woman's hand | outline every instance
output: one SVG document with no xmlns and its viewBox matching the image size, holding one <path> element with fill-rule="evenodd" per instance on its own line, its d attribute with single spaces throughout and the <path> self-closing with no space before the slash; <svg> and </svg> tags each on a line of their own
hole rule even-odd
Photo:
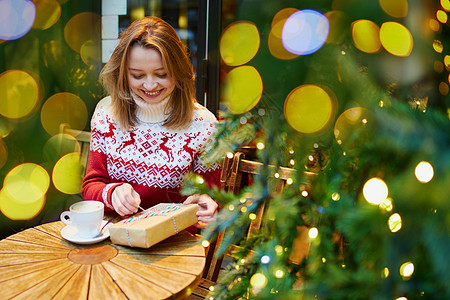
<svg viewBox="0 0 450 300">
<path fill-rule="evenodd" d="M 199 222 L 194 225 L 198 228 L 206 228 L 207 224 L 216 221 L 216 216 L 218 205 L 212 198 L 205 194 L 196 194 L 188 197 L 182 204 L 199 204 L 199 210 L 197 213 L 197 217 Z"/>
<path fill-rule="evenodd" d="M 115 210 L 119 215 L 123 216 L 136 213 L 137 212 L 141 202 L 140 196 L 133 188 L 130 184 L 126 183 L 116 187 L 112 194 L 112 204 Z"/>
</svg>

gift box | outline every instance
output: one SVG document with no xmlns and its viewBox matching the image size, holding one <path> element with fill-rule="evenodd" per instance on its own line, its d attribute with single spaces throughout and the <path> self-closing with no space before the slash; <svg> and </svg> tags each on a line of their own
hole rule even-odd
<svg viewBox="0 0 450 300">
<path fill-rule="evenodd" d="M 110 239 L 115 244 L 129 246 L 133 247 L 148 248 L 157 243 L 199 222 L 196 215 L 198 208 L 198 204 L 188 204 L 188 205 L 168 203 L 161 203 L 150 208 L 144 211 L 122 220 L 109 227 Z"/>
</svg>

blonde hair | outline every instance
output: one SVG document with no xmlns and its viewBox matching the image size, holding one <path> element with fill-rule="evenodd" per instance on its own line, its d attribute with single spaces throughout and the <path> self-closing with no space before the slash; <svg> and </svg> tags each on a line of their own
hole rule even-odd
<svg viewBox="0 0 450 300">
<path fill-rule="evenodd" d="M 168 104 L 169 116 L 164 125 L 169 128 L 184 128 L 192 122 L 195 99 L 195 78 L 192 65 L 185 47 L 173 27 L 161 19 L 156 17 L 146 17 L 135 21 L 121 34 L 118 46 L 116 47 L 109 60 L 100 73 L 100 79 L 107 92 L 111 95 L 114 116 L 120 125 L 127 130 L 137 122 L 136 113 L 136 105 L 132 97 L 131 91 L 128 80 L 128 60 L 130 49 L 137 46 L 147 48 L 155 49 L 161 54 L 164 66 L 168 73 L 176 81 L 175 86 Z"/>
</svg>

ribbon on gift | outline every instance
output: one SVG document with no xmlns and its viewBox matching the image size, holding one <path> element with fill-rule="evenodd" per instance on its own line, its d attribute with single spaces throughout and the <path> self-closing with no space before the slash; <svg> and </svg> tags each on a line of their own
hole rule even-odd
<svg viewBox="0 0 450 300">
<path fill-rule="evenodd" d="M 151 208 L 146 210 L 141 213 L 138 214 L 133 217 L 123 220 L 120 222 L 127 224 L 126 231 L 127 241 L 130 247 L 132 247 L 129 235 L 129 230 L 128 232 L 129 227 L 131 224 L 130 223 L 147 218 L 155 216 L 164 216 L 171 217 L 174 227 L 175 234 L 177 234 L 178 230 L 174 217 L 172 216 L 166 215 L 169 213 L 177 210 L 181 208 L 179 204 L 171 204 L 164 208 L 157 209 L 155 208 Z"/>
</svg>

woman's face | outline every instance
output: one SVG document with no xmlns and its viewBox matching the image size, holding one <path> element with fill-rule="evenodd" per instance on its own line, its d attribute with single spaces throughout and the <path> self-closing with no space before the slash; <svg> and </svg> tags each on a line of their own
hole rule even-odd
<svg viewBox="0 0 450 300">
<path fill-rule="evenodd" d="M 155 104 L 161 101 L 171 94 L 175 87 L 175 79 L 169 75 L 166 69 L 164 68 L 161 55 L 157 50 L 136 46 L 131 48 L 129 55 L 128 66 L 128 78 L 130 87 L 134 94 L 147 103 Z"/>
</svg>

